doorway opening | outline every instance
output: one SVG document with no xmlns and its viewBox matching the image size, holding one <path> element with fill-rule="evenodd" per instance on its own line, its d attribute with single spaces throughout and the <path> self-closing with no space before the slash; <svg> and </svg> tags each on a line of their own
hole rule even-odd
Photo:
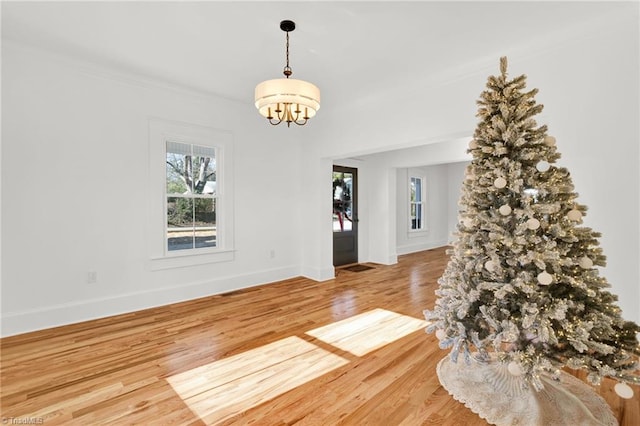
<svg viewBox="0 0 640 426">
<path fill-rule="evenodd" d="M 333 266 L 339 266 L 358 262 L 358 236 L 357 201 L 357 169 L 343 166 L 339 166 L 333 165 L 333 188 L 332 192 L 333 196 L 333 209 L 332 213 L 333 219 Z"/>
</svg>

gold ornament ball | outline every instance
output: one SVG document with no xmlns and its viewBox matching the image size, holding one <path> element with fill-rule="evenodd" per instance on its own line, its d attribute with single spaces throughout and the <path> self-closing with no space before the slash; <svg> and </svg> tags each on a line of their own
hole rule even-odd
<svg viewBox="0 0 640 426">
<path fill-rule="evenodd" d="M 474 139 L 472 139 L 469 143 L 469 149 L 476 149 L 478 146 L 477 141 Z"/>
<path fill-rule="evenodd" d="M 504 216 L 511 214 L 512 210 L 510 206 L 505 204 L 506 205 L 502 205 L 499 209 L 499 212 Z"/>
<path fill-rule="evenodd" d="M 544 140 L 544 144 L 548 146 L 554 146 L 556 143 L 556 138 L 552 136 L 545 136 Z"/>
<path fill-rule="evenodd" d="M 528 229 L 533 230 L 535 230 L 539 228 L 540 226 L 540 221 L 534 218 L 532 218 L 527 221 L 527 225 Z"/>
<path fill-rule="evenodd" d="M 549 285 L 553 282 L 553 278 L 551 274 L 550 274 L 545 271 L 543 271 L 537 275 L 537 279 L 540 285 Z"/>
<path fill-rule="evenodd" d="M 589 269 L 593 267 L 593 262 L 589 257 L 585 256 L 579 259 L 579 266 L 584 269 Z"/>
<path fill-rule="evenodd" d="M 576 209 L 572 209 L 572 210 L 568 212 L 567 217 L 569 220 L 574 221 L 576 222 L 581 220 L 582 216 L 582 212 Z"/>
<path fill-rule="evenodd" d="M 505 188 L 507 184 L 507 180 L 502 177 L 499 177 L 494 180 L 494 186 L 499 189 Z"/>
</svg>

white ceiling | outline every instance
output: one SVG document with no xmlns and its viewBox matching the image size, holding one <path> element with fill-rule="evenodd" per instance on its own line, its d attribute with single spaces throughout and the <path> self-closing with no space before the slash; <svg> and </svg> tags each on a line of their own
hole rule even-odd
<svg viewBox="0 0 640 426">
<path fill-rule="evenodd" d="M 252 102 L 254 85 L 263 80 L 282 77 L 285 35 L 278 27 L 282 19 L 295 20 L 297 28 L 291 35 L 290 59 L 295 78 L 311 81 L 320 87 L 324 104 L 345 105 L 385 91 L 403 82 L 419 79 L 443 79 L 448 74 L 489 59 L 493 65 L 499 56 L 544 42 L 565 37 L 573 30 L 633 9 L 633 2 L 434 2 L 430 1 L 286 2 L 204 1 L 194 2 L 15 2 L 2 1 L 2 38 L 74 57 L 116 70 L 183 86 L 203 92 L 244 102 Z"/>
</svg>

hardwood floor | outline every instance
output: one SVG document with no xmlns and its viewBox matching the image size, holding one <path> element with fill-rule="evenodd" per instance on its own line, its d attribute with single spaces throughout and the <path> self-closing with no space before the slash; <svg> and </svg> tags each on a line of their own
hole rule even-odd
<svg viewBox="0 0 640 426">
<path fill-rule="evenodd" d="M 5 425 L 23 423 L 96 425 L 112 424 L 333 425 L 483 425 L 487 424 L 447 394 L 438 381 L 434 366 L 447 353 L 439 349 L 434 336 L 425 334 L 422 310 L 433 307 L 436 282 L 447 261 L 444 248 L 402 256 L 396 266 L 380 266 L 361 272 L 338 270 L 336 279 L 321 283 L 299 278 L 153 309 L 1 339 L 1 407 Z M 632 400 L 622 400 L 612 391 L 613 382 L 607 381 L 597 389 L 613 409 L 622 426 L 640 425 L 640 388 Z"/>
</svg>

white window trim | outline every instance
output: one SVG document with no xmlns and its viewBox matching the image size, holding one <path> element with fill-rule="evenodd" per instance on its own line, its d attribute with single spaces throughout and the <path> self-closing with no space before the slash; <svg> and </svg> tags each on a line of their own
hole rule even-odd
<svg viewBox="0 0 640 426">
<path fill-rule="evenodd" d="M 427 216 L 426 212 L 427 208 L 426 181 L 426 176 L 414 173 L 409 173 L 407 181 L 407 207 L 408 205 L 407 224 L 408 236 L 411 238 L 421 236 L 428 231 L 427 220 Z M 421 194 L 422 216 L 421 221 L 422 227 L 419 229 L 412 229 L 411 216 L 411 179 L 421 179 Z"/>
<path fill-rule="evenodd" d="M 234 259 L 234 238 L 233 159 L 233 151 L 232 136 L 230 132 L 192 124 L 183 123 L 155 118 L 150 118 L 149 123 L 149 189 L 149 208 L 148 235 L 150 268 L 154 270 L 184 267 L 207 263 L 229 261 Z M 217 247 L 186 250 L 168 251 L 166 239 L 166 141 L 212 147 L 216 149 L 216 184 L 217 202 L 216 208 L 217 228 Z"/>
</svg>

